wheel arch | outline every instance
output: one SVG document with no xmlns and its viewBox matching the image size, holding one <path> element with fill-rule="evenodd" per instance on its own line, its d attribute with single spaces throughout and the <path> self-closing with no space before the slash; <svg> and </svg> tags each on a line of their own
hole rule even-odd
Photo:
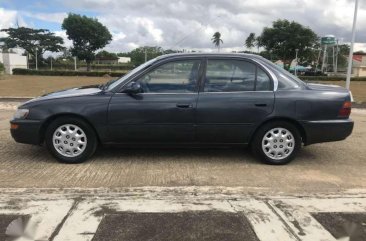
<svg viewBox="0 0 366 241">
<path fill-rule="evenodd" d="M 46 131 L 49 125 L 55 120 L 59 118 L 64 117 L 77 118 L 82 120 L 88 124 L 93 130 L 96 136 L 98 143 L 100 143 L 100 138 L 99 134 L 92 123 L 86 118 L 84 116 L 73 113 L 59 113 L 49 117 L 45 120 L 41 126 L 40 131 L 40 142 L 43 143 L 45 139 L 45 137 Z"/>
<path fill-rule="evenodd" d="M 299 130 L 302 140 L 303 143 L 306 144 L 307 136 L 306 137 L 306 132 L 304 128 L 297 120 L 287 117 L 274 117 L 269 119 L 268 119 L 263 122 L 255 128 L 255 129 L 251 134 L 249 140 L 249 145 L 252 141 L 252 140 L 260 128 L 264 125 L 271 122 L 278 121 L 283 121 L 288 122 L 292 124 Z"/>
</svg>

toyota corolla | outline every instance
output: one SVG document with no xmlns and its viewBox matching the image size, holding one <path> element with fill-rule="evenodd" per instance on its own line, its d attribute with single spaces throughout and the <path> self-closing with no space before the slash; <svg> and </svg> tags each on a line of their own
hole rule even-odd
<svg viewBox="0 0 366 241">
<path fill-rule="evenodd" d="M 53 156 L 59 161 L 69 163 L 80 163 L 92 156 L 98 145 L 118 144 L 123 147 L 135 146 L 140 147 L 154 146 L 165 147 L 203 146 L 220 147 L 249 145 L 258 159 L 270 164 L 286 164 L 294 158 L 302 146 L 317 143 L 343 140 L 351 134 L 354 122 L 349 118 L 351 110 L 351 100 L 349 91 L 338 86 L 307 84 L 271 62 L 257 55 L 235 54 L 174 54 L 162 56 L 147 62 L 133 70 L 121 78 L 99 86 L 90 86 L 70 89 L 48 94 L 29 101 L 20 106 L 11 121 L 11 133 L 16 142 L 39 145 L 44 144 Z"/>
</svg>

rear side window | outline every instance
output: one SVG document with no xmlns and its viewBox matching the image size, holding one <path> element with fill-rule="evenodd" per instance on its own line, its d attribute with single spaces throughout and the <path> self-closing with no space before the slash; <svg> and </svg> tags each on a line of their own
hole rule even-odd
<svg viewBox="0 0 366 241">
<path fill-rule="evenodd" d="M 208 60 L 206 74 L 204 90 L 206 92 L 236 92 L 262 90 L 270 90 L 271 85 L 271 81 L 267 74 L 263 70 L 259 68 L 254 64 L 247 61 L 237 60 Z"/>
</svg>

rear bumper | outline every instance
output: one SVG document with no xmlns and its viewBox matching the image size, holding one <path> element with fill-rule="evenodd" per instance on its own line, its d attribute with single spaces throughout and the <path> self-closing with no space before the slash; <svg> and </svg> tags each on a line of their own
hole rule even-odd
<svg viewBox="0 0 366 241">
<path fill-rule="evenodd" d="M 308 145 L 316 143 L 327 142 L 338 141 L 346 139 L 351 134 L 353 129 L 354 123 L 351 119 L 347 119 L 343 120 L 332 120 L 310 121 L 302 122 L 305 131 L 306 137 L 305 145 Z"/>
<path fill-rule="evenodd" d="M 16 129 L 11 128 L 10 130 L 11 134 L 15 141 L 21 143 L 39 145 L 41 142 L 40 130 L 41 128 L 42 122 L 37 120 L 13 120 L 9 122 L 12 124 L 18 125 Z"/>
</svg>

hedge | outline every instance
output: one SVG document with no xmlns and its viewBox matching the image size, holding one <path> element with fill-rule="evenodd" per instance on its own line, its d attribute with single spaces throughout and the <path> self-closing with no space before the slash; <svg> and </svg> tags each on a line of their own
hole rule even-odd
<svg viewBox="0 0 366 241">
<path fill-rule="evenodd" d="M 100 77 L 108 75 L 108 76 L 115 77 L 120 77 L 126 74 L 127 73 L 126 71 L 120 72 L 97 71 L 89 71 L 91 72 L 85 71 L 73 71 L 53 70 L 38 70 L 24 69 L 17 68 L 13 69 L 13 74 L 16 75 L 31 75 L 52 76 L 87 76 Z"/>
<path fill-rule="evenodd" d="M 299 76 L 300 79 L 307 81 L 345 81 L 346 79 L 346 77 L 338 76 Z M 366 77 L 354 77 L 350 79 L 352 80 L 350 81 L 366 81 Z"/>
</svg>

